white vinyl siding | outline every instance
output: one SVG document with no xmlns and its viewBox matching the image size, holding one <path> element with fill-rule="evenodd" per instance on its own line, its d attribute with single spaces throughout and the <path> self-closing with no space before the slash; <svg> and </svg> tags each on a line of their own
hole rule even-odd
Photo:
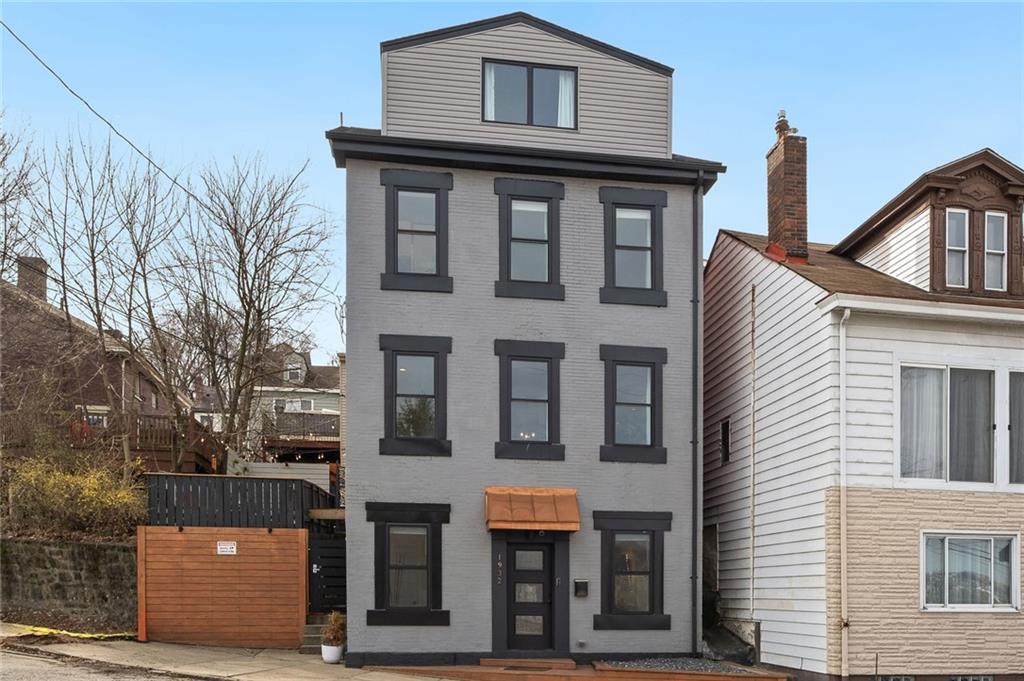
<svg viewBox="0 0 1024 681">
<path fill-rule="evenodd" d="M 922 289 L 930 290 L 930 262 L 931 236 L 930 211 L 927 205 L 916 211 L 857 258 L 860 263 Z"/>
<path fill-rule="evenodd" d="M 382 57 L 383 83 L 383 131 L 385 135 L 457 141 L 511 145 L 664 158 L 671 157 L 671 78 L 522 24 L 517 24 L 383 53 Z M 482 61 L 486 58 L 578 68 L 578 131 L 482 121 Z"/>
<path fill-rule="evenodd" d="M 706 274 L 705 348 L 704 523 L 719 525 L 719 583 L 724 618 L 750 619 L 751 285 L 756 285 L 754 336 L 756 340 L 755 530 L 753 619 L 761 621 L 762 662 L 826 673 L 825 488 L 837 484 L 838 434 L 837 346 L 832 321 L 814 306 L 825 292 L 795 273 L 727 235 L 721 234 Z M 722 466 L 720 454 L 720 422 L 730 419 L 731 455 L 729 463 Z"/>
<path fill-rule="evenodd" d="M 896 487 L 1007 491 L 1009 470 L 1008 393 L 1009 370 L 1024 370 L 1024 336 L 1018 327 L 972 322 L 959 322 L 860 314 L 854 313 L 848 325 L 847 386 L 847 470 L 849 486 Z M 939 480 L 901 480 L 899 474 L 899 385 L 901 365 L 945 366 L 949 364 L 955 358 L 953 366 L 994 371 L 995 411 L 995 483 L 962 483 Z"/>
</svg>

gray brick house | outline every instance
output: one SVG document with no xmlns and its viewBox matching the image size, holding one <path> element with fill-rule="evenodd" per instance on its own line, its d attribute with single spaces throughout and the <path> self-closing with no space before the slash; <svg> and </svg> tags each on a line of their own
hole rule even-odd
<svg viewBox="0 0 1024 681">
<path fill-rule="evenodd" d="M 696 651 L 700 637 L 699 529 L 701 212 L 703 197 L 724 166 L 671 153 L 672 69 L 520 12 L 382 43 L 383 108 L 381 129 L 341 127 L 326 132 L 337 166 L 347 169 L 348 432 L 347 488 L 349 664 L 473 662 L 481 657 L 603 657 Z"/>
</svg>

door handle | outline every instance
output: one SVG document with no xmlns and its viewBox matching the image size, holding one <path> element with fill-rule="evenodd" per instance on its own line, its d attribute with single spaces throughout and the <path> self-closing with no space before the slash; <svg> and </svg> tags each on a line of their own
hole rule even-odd
<svg viewBox="0 0 1024 681">
<path fill-rule="evenodd" d="M 315 563 L 313 563 L 311 571 L 316 575 L 319 571 L 319 566 Z"/>
</svg>

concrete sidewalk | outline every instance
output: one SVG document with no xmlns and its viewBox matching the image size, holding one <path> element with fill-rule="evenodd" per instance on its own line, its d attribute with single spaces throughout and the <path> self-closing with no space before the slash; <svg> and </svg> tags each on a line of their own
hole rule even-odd
<svg viewBox="0 0 1024 681">
<path fill-rule="evenodd" d="M 4 624 L 0 631 L 7 645 L 96 662 L 169 673 L 207 678 L 228 678 L 243 681 L 310 681 L 328 679 L 357 679 L 361 681 L 424 681 L 424 677 L 347 668 L 342 665 L 325 665 L 318 655 L 300 655 L 297 651 L 226 648 L 121 640 L 42 643 L 37 638 L 26 638 L 23 643 L 18 638 L 26 633 L 23 629 Z"/>
</svg>

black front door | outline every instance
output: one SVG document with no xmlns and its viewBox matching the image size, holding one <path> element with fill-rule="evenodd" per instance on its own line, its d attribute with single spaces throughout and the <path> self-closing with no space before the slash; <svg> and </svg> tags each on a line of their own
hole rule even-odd
<svg viewBox="0 0 1024 681">
<path fill-rule="evenodd" d="M 553 552 L 551 544 L 508 544 L 508 555 L 510 562 L 508 585 L 508 649 L 533 650 L 553 648 L 552 587 Z"/>
<path fill-rule="evenodd" d="M 314 613 L 325 613 L 335 610 L 344 611 L 346 607 L 346 557 L 345 534 L 341 533 L 327 534 L 309 533 L 309 612 Z"/>
</svg>

